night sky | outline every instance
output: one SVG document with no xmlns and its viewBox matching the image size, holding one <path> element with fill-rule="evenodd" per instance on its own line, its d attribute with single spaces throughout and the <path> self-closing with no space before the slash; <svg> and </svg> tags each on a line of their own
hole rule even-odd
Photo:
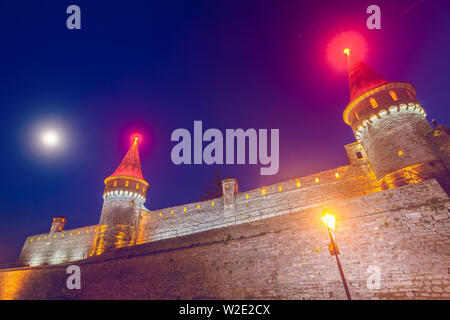
<svg viewBox="0 0 450 320">
<path fill-rule="evenodd" d="M 202 120 L 204 129 L 253 128 L 280 129 L 280 171 L 274 176 L 260 176 L 260 165 L 219 165 L 222 177 L 232 176 L 238 179 L 242 191 L 347 164 L 344 145 L 354 141 L 352 131 L 341 118 L 349 97 L 347 73 L 334 68 L 327 59 L 327 46 L 334 37 L 344 31 L 357 31 L 368 42 L 365 62 L 389 80 L 409 81 L 416 87 L 419 99 L 427 112 L 429 121 L 435 117 L 439 123 L 450 124 L 448 109 L 450 64 L 450 2 L 446 0 L 376 1 L 381 8 L 381 30 L 368 30 L 366 8 L 375 1 L 263 1 L 259 0 L 151 1 L 33 1 L 9 0 L 0 2 L 0 118 L 1 167 L 0 200 L 0 262 L 12 262 L 17 259 L 25 238 L 32 234 L 48 232 L 52 216 L 65 215 L 68 219 L 68 228 L 97 224 L 100 217 L 104 179 L 114 171 L 130 145 L 130 134 L 137 130 L 144 136 L 140 149 L 143 174 L 150 184 L 145 207 L 155 209 L 197 201 L 202 189 L 213 177 L 216 166 L 171 164 L 170 153 L 175 143 L 170 141 L 171 132 L 179 127 L 193 131 L 193 120 Z M 44 150 L 37 140 L 37 130 L 48 125 L 56 125 L 64 135 L 62 150 Z M 82 30 L 66 29 L 66 7 L 72 4 L 81 6 Z"/>
</svg>

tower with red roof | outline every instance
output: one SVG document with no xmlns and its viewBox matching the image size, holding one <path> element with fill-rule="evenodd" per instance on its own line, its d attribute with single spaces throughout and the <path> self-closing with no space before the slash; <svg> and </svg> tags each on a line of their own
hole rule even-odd
<svg viewBox="0 0 450 320">
<path fill-rule="evenodd" d="M 138 146 L 138 140 L 136 137 L 130 148 L 120 164 L 113 174 L 106 178 L 104 182 L 105 186 L 103 197 L 104 201 L 97 233 L 95 246 L 94 250 L 95 254 L 102 254 L 105 250 L 118 248 L 134 244 L 142 210 L 145 201 L 148 184 L 144 179 L 142 174 Z"/>
<path fill-rule="evenodd" d="M 381 76 L 364 63 L 356 59 L 347 51 L 350 92 L 350 101 L 343 114 L 344 120 L 353 129 L 356 139 L 360 142 L 375 173 L 378 180 L 381 180 L 383 189 L 402 185 L 404 181 L 411 181 L 411 178 L 420 181 L 434 176 L 436 172 L 442 172 L 444 168 L 429 139 L 433 134 L 433 130 L 426 119 L 426 114 L 416 97 L 416 90 L 409 82 L 389 81 Z"/>
</svg>

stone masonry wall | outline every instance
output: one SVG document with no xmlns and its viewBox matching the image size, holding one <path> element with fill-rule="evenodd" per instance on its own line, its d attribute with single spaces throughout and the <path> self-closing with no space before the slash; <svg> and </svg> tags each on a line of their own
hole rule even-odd
<svg viewBox="0 0 450 320">
<path fill-rule="evenodd" d="M 265 219 L 119 249 L 110 253 L 80 261 L 82 290 L 66 290 L 66 265 L 0 270 L 0 299 L 206 299 L 346 299 L 334 258 L 328 251 L 329 238 L 320 218 L 323 206 L 319 204 Z M 416 184 L 340 200 L 328 200 L 325 206 L 337 216 L 336 240 L 340 251 L 340 257 L 353 299 L 428 299 L 450 299 L 450 239 L 449 198 L 436 180 L 432 179 Z M 368 289 L 367 280 L 370 275 L 367 271 L 370 266 L 380 269 L 380 289 Z"/>
<path fill-rule="evenodd" d="M 375 176 L 370 169 L 365 174 L 360 166 L 347 165 L 315 174 L 236 194 L 235 203 L 231 208 L 224 209 L 222 198 L 194 203 L 153 211 L 142 211 L 137 243 L 145 243 L 161 239 L 175 237 L 188 234 L 266 218 L 276 215 L 286 214 L 298 210 L 321 204 L 332 199 L 344 199 L 374 192 L 381 190 Z"/>
<path fill-rule="evenodd" d="M 56 264 L 68 261 L 74 261 L 87 258 L 92 251 L 97 229 L 97 225 L 74 229 L 64 230 L 60 232 L 42 234 L 30 236 L 25 241 L 19 260 L 19 264 L 33 266 L 45 264 Z"/>
<path fill-rule="evenodd" d="M 432 130 L 424 115 L 416 110 L 416 106 L 412 105 L 400 105 L 385 110 L 386 114 L 382 116 L 371 118 L 371 122 L 366 124 L 366 128 L 362 129 L 361 140 L 370 162 L 378 178 L 380 179 L 389 174 L 406 167 L 429 161 L 438 160 L 427 138 L 427 136 Z M 401 151 L 401 155 L 397 153 Z"/>
<path fill-rule="evenodd" d="M 349 160 L 350 165 L 344 166 L 303 177 L 260 188 L 237 194 L 235 198 L 236 204 L 225 209 L 221 198 L 153 211 L 141 210 L 141 215 L 129 212 L 142 207 L 142 201 L 124 196 L 106 195 L 102 211 L 102 218 L 105 211 L 120 217 L 121 207 L 133 217 L 131 224 L 135 226 L 135 219 L 139 220 L 136 243 L 140 244 L 167 238 L 214 229 L 288 213 L 322 203 L 331 199 L 346 198 L 379 191 L 379 183 L 370 167 L 360 143 L 356 142 L 345 146 Z M 97 225 L 89 227 L 63 231 L 55 235 L 43 234 L 30 236 L 26 240 L 18 264 L 35 266 L 45 264 L 55 264 L 83 259 L 92 254 L 101 254 L 108 246 L 119 247 L 130 245 L 130 241 L 123 239 L 114 232 L 106 234 L 111 226 L 107 225 Z M 360 159 L 356 157 L 356 152 L 360 152 L 365 156 Z M 130 205 L 131 201 L 135 202 L 132 209 Z M 95 253 L 92 249 L 96 246 Z"/>
</svg>

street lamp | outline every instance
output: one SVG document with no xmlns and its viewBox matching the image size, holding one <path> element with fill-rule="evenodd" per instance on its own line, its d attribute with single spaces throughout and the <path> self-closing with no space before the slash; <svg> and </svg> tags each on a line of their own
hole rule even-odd
<svg viewBox="0 0 450 320">
<path fill-rule="evenodd" d="M 322 216 L 322 220 L 326 226 L 330 237 L 331 242 L 330 253 L 331 255 L 335 255 L 338 267 L 341 277 L 346 294 L 348 300 L 351 300 L 350 292 L 349 291 L 341 264 L 340 263 L 338 256 L 339 253 L 338 248 L 334 240 L 334 236 L 333 234 L 335 230 L 335 216 L 331 214 L 326 208 L 323 212 Z"/>
</svg>

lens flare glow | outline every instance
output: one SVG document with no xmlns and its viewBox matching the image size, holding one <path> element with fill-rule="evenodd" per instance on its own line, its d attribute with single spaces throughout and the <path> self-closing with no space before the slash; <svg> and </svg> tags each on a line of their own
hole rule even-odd
<svg viewBox="0 0 450 320">
<path fill-rule="evenodd" d="M 135 143 L 135 142 L 139 144 L 139 146 L 142 142 L 143 138 L 141 134 L 136 132 L 134 133 L 130 136 L 130 139 L 131 143 Z"/>
<path fill-rule="evenodd" d="M 329 64 L 339 71 L 347 70 L 347 58 L 350 54 L 360 60 L 365 60 L 367 53 L 367 45 L 366 41 L 359 33 L 355 32 L 341 32 L 332 39 L 328 45 L 327 50 L 327 59 Z"/>
<path fill-rule="evenodd" d="M 331 214 L 326 210 L 325 209 L 321 219 L 327 227 L 333 231 L 335 230 L 335 216 Z"/>
</svg>

